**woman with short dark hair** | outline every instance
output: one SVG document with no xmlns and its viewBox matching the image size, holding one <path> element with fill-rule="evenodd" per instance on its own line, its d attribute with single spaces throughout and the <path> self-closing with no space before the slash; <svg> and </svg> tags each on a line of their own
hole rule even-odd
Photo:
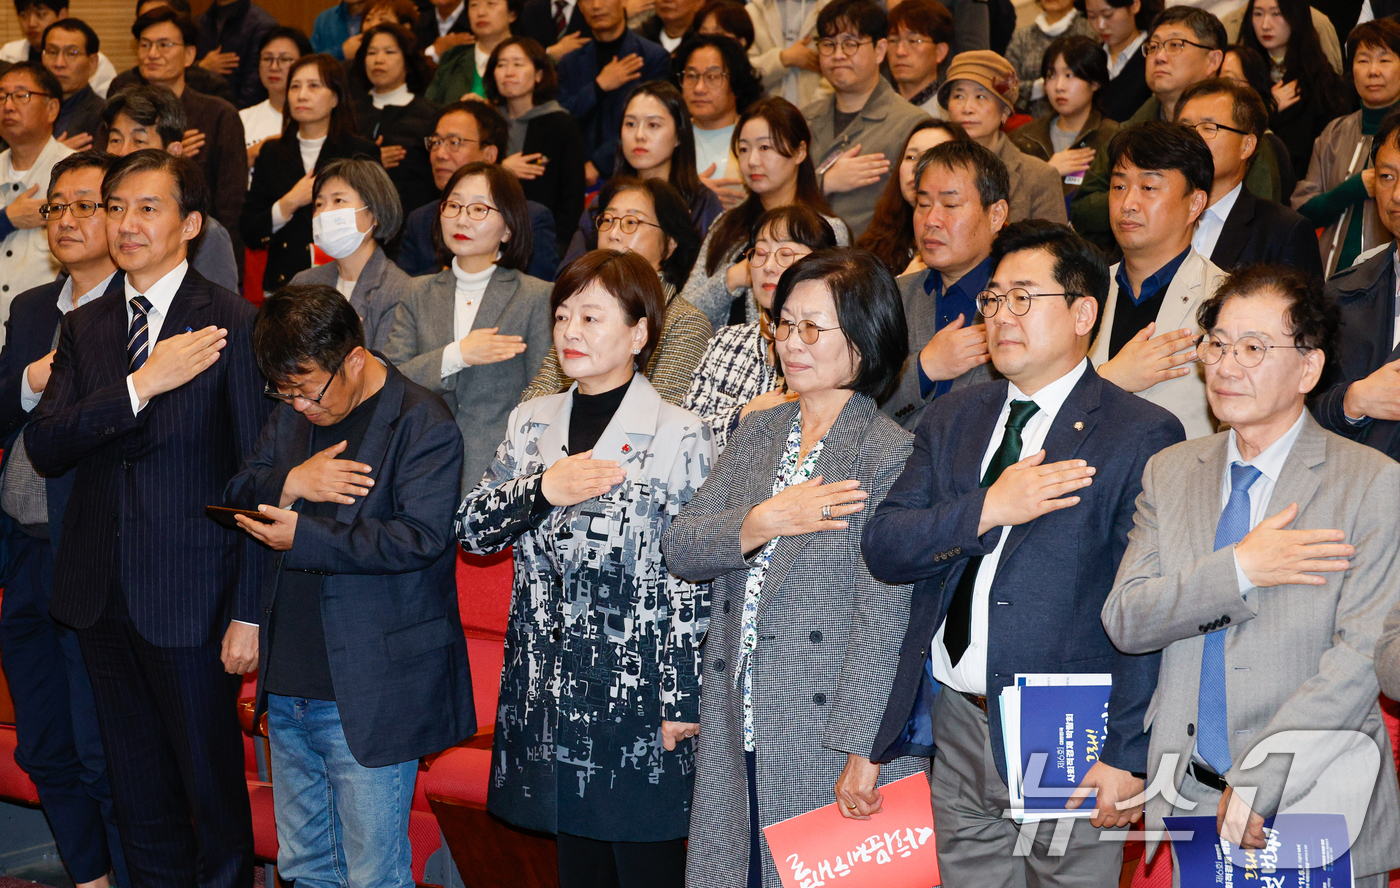
<svg viewBox="0 0 1400 888">
<path fill-rule="evenodd" d="M 315 284 L 333 287 L 349 301 L 362 320 L 366 347 L 380 351 L 386 347 L 398 304 L 410 279 L 385 255 L 383 244 L 393 239 L 402 225 L 403 210 L 391 179 L 379 163 L 366 159 L 343 159 L 330 162 L 317 176 L 313 188 L 312 243 L 336 261 L 299 272 L 290 282 L 295 285 Z"/>
<path fill-rule="evenodd" d="M 704 648 L 705 676 L 688 872 L 692 884 L 779 887 L 782 883 L 761 829 L 834 801 L 848 818 L 878 810 L 878 784 L 928 770 L 927 758 L 902 757 L 882 766 L 868 759 L 893 681 L 910 605 L 911 587 L 886 585 L 872 578 L 859 546 L 865 523 L 888 492 L 911 450 L 911 437 L 875 406 L 898 382 L 908 347 L 904 312 L 893 277 L 871 253 L 854 249 L 827 249 L 802 257 L 782 275 L 773 299 L 777 356 L 796 399 L 743 418 L 705 484 L 675 520 L 662 542 L 669 571 L 694 581 L 712 581 L 712 617 Z"/>
<path fill-rule="evenodd" d="M 427 80 L 426 65 L 409 30 L 397 24 L 377 24 L 365 32 L 359 49 L 350 66 L 350 78 L 354 91 L 356 116 L 361 134 L 379 146 L 381 161 L 399 191 L 404 206 L 416 209 L 438 196 L 424 139 L 434 132 L 439 109 L 422 96 Z"/>
<path fill-rule="evenodd" d="M 560 248 L 565 246 L 584 209 L 586 149 L 576 120 L 557 102 L 558 83 L 554 67 L 542 45 L 530 37 L 508 37 L 492 52 L 484 74 L 486 95 L 498 108 L 509 125 L 509 136 L 503 165 L 518 177 L 527 198 L 551 209 Z"/>
<path fill-rule="evenodd" d="M 627 888 L 680 888 L 684 881 L 685 837 L 689 830 L 701 669 L 699 646 L 709 614 L 708 589 L 679 579 L 665 565 L 659 542 L 675 516 L 704 481 L 714 454 L 702 420 L 662 399 L 640 371 L 658 340 L 665 307 L 659 280 L 638 254 L 601 250 L 588 253 L 563 272 L 551 295 L 554 346 L 574 384 L 565 392 L 521 404 L 509 417 L 504 438 L 486 474 L 464 500 L 456 518 L 456 533 L 465 551 L 486 555 L 513 546 L 515 577 L 493 746 L 487 810 L 518 827 L 557 834 L 560 883 L 565 886 L 610 884 Z"/>
<path fill-rule="evenodd" d="M 1107 63 L 1102 46 L 1093 38 L 1077 35 L 1058 38 L 1046 49 L 1041 67 L 1041 76 L 1051 112 L 1015 130 L 1009 138 L 1021 151 L 1049 163 L 1062 178 L 1067 199 L 1077 191 L 1086 172 L 1119 129 L 1117 122 L 1106 119 L 1100 109 L 1098 97 L 1109 82 Z"/>
<path fill-rule="evenodd" d="M 603 208 L 597 218 L 597 236 L 601 248 L 637 253 L 653 269 L 663 287 L 665 312 L 658 345 L 642 366 L 644 374 L 663 398 L 673 404 L 680 404 L 713 330 L 705 315 L 677 293 L 694 263 L 699 240 L 683 198 L 662 179 L 614 178 L 600 193 L 598 203 Z M 521 400 L 526 400 L 560 392 L 571 382 L 561 367 L 556 351 L 551 350 Z"/>
<path fill-rule="evenodd" d="M 734 40 L 746 53 L 753 44 L 755 35 L 753 21 L 742 3 L 732 0 L 708 0 L 697 12 L 685 36 L 698 35 L 722 35 Z"/>
<path fill-rule="evenodd" d="M 465 444 L 462 484 L 464 494 L 478 483 L 504 433 L 506 418 L 537 371 L 550 345 L 549 284 L 525 274 L 533 248 L 528 206 L 518 180 L 501 165 L 477 162 L 464 165 L 448 180 L 433 227 L 433 239 L 444 271 L 411 279 L 403 295 L 384 354 L 408 377 L 444 397 L 457 419 Z"/>
</svg>

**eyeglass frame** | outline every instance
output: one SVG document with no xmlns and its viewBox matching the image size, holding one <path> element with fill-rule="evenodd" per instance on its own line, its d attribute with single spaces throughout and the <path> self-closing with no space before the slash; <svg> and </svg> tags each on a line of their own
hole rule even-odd
<svg viewBox="0 0 1400 888">
<path fill-rule="evenodd" d="M 1074 292 L 1046 293 L 1032 293 L 1021 287 L 1010 288 L 1006 294 L 998 294 L 989 289 L 981 291 L 973 298 L 979 313 L 984 318 L 990 318 L 996 315 L 1003 303 L 1012 315 L 1018 317 L 1025 317 L 1029 312 L 1034 299 L 1058 296 L 1063 297 L 1082 298 L 1085 294 Z M 1028 300 L 1025 311 L 1017 312 L 1012 306 L 1010 299 L 1013 293 L 1018 291 L 1022 292 Z M 994 306 L 990 311 L 986 310 L 988 302 Z"/>
<path fill-rule="evenodd" d="M 755 262 L 756 255 L 758 248 L 754 246 L 747 250 L 746 260 L 751 267 L 758 268 L 766 267 L 769 256 L 775 257 L 779 268 L 788 268 L 811 252 L 799 255 L 791 248 L 783 248 L 776 250 L 765 251 L 761 262 Z M 785 251 L 791 253 L 793 258 L 785 265 L 778 256 Z"/>
<path fill-rule="evenodd" d="M 1229 353 L 1233 355 L 1238 365 L 1245 369 L 1253 369 L 1262 365 L 1270 349 L 1288 349 L 1304 351 L 1312 351 L 1312 347 L 1297 345 L 1266 345 L 1258 336 L 1245 336 L 1233 342 L 1229 342 L 1207 333 L 1198 337 L 1195 344 L 1196 356 L 1201 363 L 1210 366 L 1214 366 L 1222 362 L 1226 352 L 1223 347 L 1228 346 Z M 1238 348 L 1239 344 L 1247 340 L 1255 340 L 1264 352 L 1257 363 L 1247 364 L 1241 360 Z M 1209 340 L 1220 343 L 1222 347 L 1219 357 L 1212 361 L 1207 359 L 1202 353 L 1202 349 Z"/>
<path fill-rule="evenodd" d="M 266 64 L 271 68 L 276 68 L 289 67 L 294 64 L 298 60 L 299 56 L 284 56 L 260 55 L 258 60 L 260 65 Z"/>
<path fill-rule="evenodd" d="M 834 56 L 838 47 L 842 50 L 844 56 L 849 58 L 859 51 L 860 47 L 868 43 L 873 46 L 876 40 L 868 38 L 850 38 L 841 39 L 833 38 L 822 38 L 816 41 L 816 47 L 819 56 L 828 58 Z M 850 44 L 850 49 L 846 47 Z"/>
<path fill-rule="evenodd" d="M 459 144 L 450 148 L 454 151 L 460 150 L 460 143 L 470 142 L 480 145 L 481 140 L 457 136 L 440 137 L 434 134 L 433 135 L 425 136 L 423 140 L 426 149 L 430 153 L 436 150 L 439 146 L 448 144 L 450 140 L 456 140 Z"/>
<path fill-rule="evenodd" d="M 39 212 L 46 222 L 60 219 L 65 211 L 69 211 L 75 219 L 90 218 L 100 209 L 105 209 L 105 204 L 99 201 L 83 200 L 77 200 L 65 204 L 45 203 L 39 207 Z M 76 204 L 93 204 L 92 212 L 84 214 L 79 214 L 76 209 Z"/>
<path fill-rule="evenodd" d="M 817 326 L 815 322 L 805 319 L 796 322 L 783 318 L 776 318 L 773 323 L 773 337 L 776 342 L 787 341 L 793 329 L 797 331 L 799 338 L 804 344 L 811 345 L 816 344 L 822 333 L 842 329 L 841 325 L 825 328 Z M 804 329 L 816 331 L 809 341 L 803 331 Z"/>
<path fill-rule="evenodd" d="M 1212 141 L 1216 138 L 1219 130 L 1226 130 L 1237 134 L 1243 137 L 1253 135 L 1253 134 L 1241 129 L 1212 121 L 1201 121 L 1189 127 L 1194 130 L 1205 140 Z M 1208 135 L 1199 128 L 1203 126 L 1214 127 L 1217 131 L 1215 133 Z"/>
<path fill-rule="evenodd" d="M 295 400 L 300 399 L 310 404 L 319 405 L 347 359 L 354 350 L 348 351 L 337 363 L 334 370 L 330 372 L 330 377 L 317 396 L 313 399 L 300 394 L 284 394 L 273 389 L 270 381 L 265 383 L 264 395 L 291 406 Z"/>
<path fill-rule="evenodd" d="M 1149 59 L 1159 50 L 1164 51 L 1168 57 L 1174 57 L 1180 55 L 1184 50 L 1186 45 L 1190 45 L 1208 51 L 1206 52 L 1220 51 L 1219 47 L 1211 47 L 1183 38 L 1171 38 L 1169 39 L 1153 43 L 1145 42 L 1141 45 L 1141 51 L 1145 59 Z M 1174 52 L 1168 48 L 1168 44 L 1180 42 L 1183 46 Z"/>
<path fill-rule="evenodd" d="M 682 86 L 693 86 L 703 81 L 707 87 L 714 89 L 719 87 L 730 78 L 729 72 L 723 68 L 711 67 L 703 71 L 687 68 L 682 71 L 679 78 Z M 710 82 L 712 77 L 715 82 Z"/>
<path fill-rule="evenodd" d="M 161 54 L 167 53 L 176 48 L 184 49 L 189 45 L 183 42 L 178 43 L 168 39 L 162 39 L 158 40 L 139 40 L 136 47 L 138 56 L 144 52 L 148 56 L 153 49 L 159 50 Z"/>
<path fill-rule="evenodd" d="M 442 218 L 458 218 L 465 212 L 471 221 L 481 221 L 487 218 L 491 212 L 502 213 L 498 208 L 480 201 L 475 201 L 465 204 L 449 199 L 443 199 L 439 205 L 439 213 Z M 474 206 L 481 206 L 487 211 L 478 217 L 472 215 L 469 209 Z M 456 212 L 448 213 L 447 208 L 450 203 L 460 208 Z"/>
<path fill-rule="evenodd" d="M 52 47 L 45 45 L 41 52 L 42 55 L 55 58 L 62 57 L 66 58 L 70 63 L 75 61 L 82 56 L 89 56 L 93 55 L 76 46 L 70 46 L 65 50 L 56 46 Z"/>
<path fill-rule="evenodd" d="M 16 107 L 27 107 L 34 96 L 41 96 L 52 99 L 54 97 L 49 93 L 37 90 L 21 89 L 17 89 L 9 92 L 0 92 L 0 106 L 3 106 L 10 98 L 14 98 Z"/>
<path fill-rule="evenodd" d="M 664 230 L 659 224 L 644 220 L 634 215 L 611 215 L 605 212 L 598 216 L 595 222 L 595 229 L 600 233 L 611 230 L 615 225 L 619 226 L 622 234 L 627 235 L 634 234 L 640 225 L 646 225 Z M 627 231 L 625 222 L 630 219 L 633 223 L 632 231 Z"/>
<path fill-rule="evenodd" d="M 892 51 L 900 46 L 905 45 L 916 51 L 926 44 L 935 44 L 936 42 L 933 38 L 923 35 L 918 35 L 904 38 L 891 36 L 886 38 L 888 48 Z"/>
</svg>

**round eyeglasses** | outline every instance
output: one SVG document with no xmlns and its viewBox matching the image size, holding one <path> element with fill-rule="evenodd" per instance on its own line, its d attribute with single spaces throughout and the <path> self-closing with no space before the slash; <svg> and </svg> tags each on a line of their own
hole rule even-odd
<svg viewBox="0 0 1400 888">
<path fill-rule="evenodd" d="M 1261 365 L 1270 349 L 1279 349 L 1310 350 L 1306 347 L 1295 345 L 1267 345 L 1260 339 L 1250 336 L 1243 337 L 1233 343 L 1204 334 L 1198 339 L 1196 349 L 1198 358 L 1203 364 L 1213 365 L 1219 363 L 1227 352 L 1233 353 L 1237 363 L 1244 368 L 1253 368 Z"/>
<path fill-rule="evenodd" d="M 1005 295 L 999 295 L 989 290 L 980 291 L 975 300 L 979 312 L 985 319 L 995 315 L 1003 303 L 1012 314 L 1018 316 L 1027 315 L 1035 299 L 1055 296 L 1078 298 L 1083 294 L 1073 293 L 1057 293 L 1033 294 L 1022 288 L 1013 288 Z"/>
<path fill-rule="evenodd" d="M 312 398 L 298 393 L 283 393 L 275 389 L 270 381 L 265 384 L 264 395 L 292 406 L 293 402 L 299 399 L 309 404 L 319 405 L 325 396 L 331 384 L 335 379 L 349 354 L 348 352 L 336 364 L 327 381 L 316 397 Z"/>
<path fill-rule="evenodd" d="M 775 250 L 765 250 L 755 247 L 749 251 L 748 258 L 749 264 L 754 267 L 762 267 L 767 264 L 770 257 L 776 260 L 777 265 L 781 268 L 788 268 L 798 259 L 808 254 L 798 252 L 790 248 L 782 248 Z"/>
<path fill-rule="evenodd" d="M 826 328 L 822 328 L 810 320 L 803 320 L 796 322 L 785 319 L 780 319 L 775 322 L 773 334 L 776 341 L 786 341 L 790 336 L 793 328 L 795 328 L 802 342 L 811 345 L 817 342 L 821 333 L 841 329 L 840 325 Z"/>
<path fill-rule="evenodd" d="M 610 230 L 616 225 L 624 235 L 630 235 L 636 232 L 640 226 L 645 225 L 660 228 L 657 224 L 646 221 L 632 215 L 618 216 L 610 214 L 604 214 L 597 219 L 596 227 L 599 232 L 606 232 Z"/>
<path fill-rule="evenodd" d="M 85 200 L 81 200 L 65 204 L 44 204 L 40 206 L 39 213 L 45 220 L 56 219 L 60 218 L 65 210 L 70 211 L 74 218 L 83 218 L 92 217 L 98 209 L 105 208 L 103 203 Z"/>
</svg>

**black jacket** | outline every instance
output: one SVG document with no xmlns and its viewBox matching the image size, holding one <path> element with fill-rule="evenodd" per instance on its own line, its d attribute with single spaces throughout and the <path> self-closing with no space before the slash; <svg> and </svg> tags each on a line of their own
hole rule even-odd
<svg viewBox="0 0 1400 888">
<path fill-rule="evenodd" d="M 1146 83 L 1145 76 L 1145 59 L 1140 50 L 1133 54 L 1117 77 L 1110 80 L 1108 84 L 1099 90 L 1099 105 L 1108 119 L 1122 123 L 1129 120 L 1152 94 Z"/>
<path fill-rule="evenodd" d="M 1258 198 L 1243 187 L 1226 220 L 1210 259 L 1219 268 L 1228 272 L 1240 266 L 1263 263 L 1291 265 L 1320 279 L 1324 276 L 1314 225 L 1292 209 L 1271 201 Z"/>
<path fill-rule="evenodd" d="M 516 21 L 512 27 L 512 33 L 518 36 L 529 36 L 547 48 L 557 42 L 560 36 L 576 32 L 580 33 L 585 37 L 591 39 L 592 33 L 576 2 L 562 35 L 557 33 L 553 15 L 553 0 L 526 0 Z"/>
<path fill-rule="evenodd" d="M 259 78 L 259 44 L 268 32 L 277 25 L 276 19 L 261 7 L 248 0 L 235 0 L 221 28 L 216 20 L 217 3 L 211 3 L 208 10 L 195 20 L 198 29 L 197 56 L 202 58 L 215 49 L 220 47 L 222 52 L 233 52 L 239 56 L 238 66 L 226 77 L 234 94 L 234 104 L 239 108 L 246 108 L 268 98 Z"/>
<path fill-rule="evenodd" d="M 262 287 L 267 291 L 273 291 L 288 283 L 295 274 L 311 266 L 309 247 L 312 243 L 311 222 L 313 211 L 311 204 L 299 208 L 279 231 L 273 233 L 271 212 L 275 203 L 290 191 L 305 174 L 298 139 L 282 137 L 267 141 L 260 154 L 243 210 L 240 227 L 244 240 L 250 247 L 268 249 L 268 257 Z M 319 172 L 331 160 L 361 156 L 378 161 L 379 149 L 370 141 L 358 136 L 340 139 L 327 138 L 313 168 Z"/>
<path fill-rule="evenodd" d="M 400 164 L 387 171 L 405 208 L 414 208 L 437 198 L 438 194 L 433 178 L 430 159 L 423 139 L 434 132 L 440 111 L 439 107 L 418 95 L 407 105 L 375 108 L 368 92 L 356 91 L 354 95 L 356 116 L 359 132 L 372 143 L 383 136 L 383 145 L 399 145 L 408 151 Z"/>
<path fill-rule="evenodd" d="M 574 118 L 564 110 L 528 121 L 522 154 L 543 153 L 548 159 L 544 173 L 536 179 L 520 181 L 526 198 L 547 207 L 553 215 L 556 231 L 561 239 L 571 235 L 583 211 L 585 194 L 584 167 L 587 158 L 582 135 Z"/>
<path fill-rule="evenodd" d="M 432 46 L 439 37 L 435 8 L 430 7 L 425 10 L 420 10 L 420 19 L 414 30 L 419 53 L 423 53 Z M 463 0 L 463 6 L 460 15 L 449 30 L 450 34 L 470 34 L 470 17 L 466 8 L 466 0 Z"/>
</svg>

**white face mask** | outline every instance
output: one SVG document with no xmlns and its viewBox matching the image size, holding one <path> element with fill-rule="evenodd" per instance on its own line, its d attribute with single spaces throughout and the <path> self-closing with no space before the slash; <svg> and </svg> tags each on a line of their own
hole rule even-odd
<svg viewBox="0 0 1400 888">
<path fill-rule="evenodd" d="M 322 212 L 312 218 L 313 243 L 332 258 L 343 259 L 351 255 L 360 247 L 368 233 L 358 230 L 356 213 L 369 207 L 346 208 Z"/>
</svg>

